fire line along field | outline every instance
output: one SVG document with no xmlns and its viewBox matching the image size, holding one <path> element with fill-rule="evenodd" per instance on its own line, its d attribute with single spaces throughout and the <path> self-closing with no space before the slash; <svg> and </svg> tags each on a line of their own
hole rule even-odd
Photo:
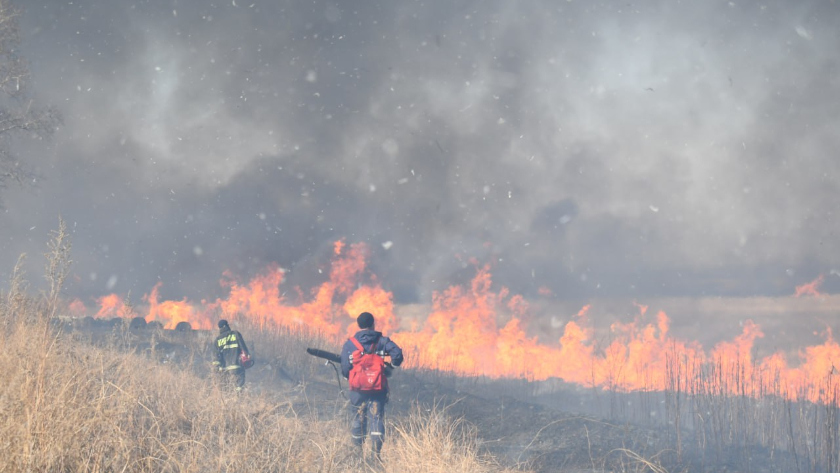
<svg viewBox="0 0 840 473">
<path fill-rule="evenodd" d="M 736 427 L 747 434 L 771 424 L 784 431 L 778 417 L 791 405 L 800 403 L 804 418 L 819 419 L 823 408 L 834 404 L 831 372 L 819 371 L 837 353 L 829 325 L 818 331 L 802 327 L 809 319 L 815 327 L 834 310 L 836 297 L 817 293 L 774 298 L 732 299 L 662 299 L 649 306 L 630 300 L 614 300 L 585 305 L 551 302 L 534 303 L 527 310 L 566 315 L 529 319 L 522 300 L 503 288 L 494 288 L 489 267 L 477 267 L 469 286 L 451 288 L 430 304 L 392 305 L 378 282 L 347 285 L 345 275 L 337 271 L 312 294 L 331 298 L 296 301 L 285 299 L 279 291 L 283 273 L 269 271 L 246 282 L 232 283 L 228 298 L 196 305 L 187 301 L 159 301 L 154 291 L 145 304 L 125 308 L 118 298 L 100 300 L 99 317 L 64 317 L 62 327 L 95 343 L 111 343 L 115 334 L 125 340 L 124 346 L 165 363 L 192 363 L 198 372 L 204 369 L 215 330 L 208 326 L 222 310 L 238 315 L 232 322 L 252 337 L 257 364 L 249 370 L 247 387 L 251 392 L 280 394 L 304 410 L 312 399 L 321 399 L 320 416 L 335 416 L 343 401 L 334 371 L 306 353 L 308 347 L 337 353 L 342 338 L 355 330 L 353 318 L 333 300 L 354 301 L 362 307 L 379 306 L 381 327 L 406 350 L 408 362 L 393 375 L 392 414 L 408 413 L 413 405 L 445 405 L 447 413 L 474 425 L 489 451 L 508 462 L 525 462 L 538 471 L 553 471 L 557 464 L 578 465 L 622 451 L 655 453 L 683 449 L 679 455 L 663 454 L 662 462 L 678 465 L 773 468 L 760 460 L 761 449 L 776 448 L 779 465 L 797 464 L 788 433 L 785 441 L 756 438 L 747 443 L 732 444 L 720 428 L 733 416 L 752 416 L 752 420 Z M 295 356 L 260 358 L 262 327 L 285 327 Z M 359 268 L 365 258 L 352 251 L 337 251 L 333 263 L 337 269 Z M 292 338 L 301 319 L 318 328 L 317 337 Z M 699 438 L 732 452 L 712 461 Z M 133 318 L 102 318 L 102 314 L 133 314 Z M 453 345 L 451 340 L 470 340 L 468 347 Z M 672 319 L 668 314 L 684 312 L 691 316 Z M 798 324 L 790 324 L 790 314 L 800 314 Z M 750 455 L 747 467 L 742 464 L 741 454 Z M 166 318 L 167 311 L 179 317 Z"/>
</svg>

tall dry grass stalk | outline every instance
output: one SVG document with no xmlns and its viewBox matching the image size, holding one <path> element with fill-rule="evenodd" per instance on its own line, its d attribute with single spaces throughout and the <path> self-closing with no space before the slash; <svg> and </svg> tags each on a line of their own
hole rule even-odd
<svg viewBox="0 0 840 473">
<path fill-rule="evenodd" d="M 4 297 L 0 298 L 0 321 L 2 321 L 3 333 L 16 315 L 29 312 L 26 306 L 30 301 L 26 294 L 27 286 L 23 266 L 27 256 L 23 253 L 18 259 L 11 275 L 10 286 L 8 293 Z"/>
<path fill-rule="evenodd" d="M 45 269 L 45 275 L 48 285 L 47 291 L 45 295 L 45 301 L 47 305 L 47 310 L 42 313 L 50 319 L 56 316 L 61 293 L 66 278 L 69 273 L 72 262 L 70 258 L 70 253 L 72 246 L 71 240 L 66 228 L 66 224 L 63 218 L 59 217 L 59 225 L 58 229 L 51 232 L 51 237 L 48 243 L 48 251 L 45 255 L 47 261 Z"/>
</svg>

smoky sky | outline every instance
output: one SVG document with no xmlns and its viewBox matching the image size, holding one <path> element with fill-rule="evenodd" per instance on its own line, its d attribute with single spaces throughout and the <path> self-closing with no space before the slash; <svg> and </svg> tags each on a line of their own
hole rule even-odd
<svg viewBox="0 0 840 473">
<path fill-rule="evenodd" d="M 786 295 L 824 273 L 826 292 L 840 286 L 837 217 L 840 122 L 840 5 L 834 1 L 585 2 L 571 1 L 294 2 L 255 0 L 66 1 L 26 0 L 21 18 L 21 53 L 30 61 L 32 101 L 59 109 L 64 123 L 49 140 L 16 140 L 15 151 L 40 177 L 31 185 L 9 188 L 3 196 L 0 262 L 10 271 L 20 253 L 28 253 L 28 277 L 37 285 L 49 234 L 63 217 L 72 233 L 74 266 L 67 292 L 85 300 L 112 292 L 141 296 L 161 281 L 163 298 L 213 299 L 225 293 L 218 281 L 226 269 L 244 280 L 274 263 L 288 270 L 288 284 L 307 286 L 323 281 L 334 241 L 369 244 L 371 271 L 399 302 L 429 302 L 433 291 L 470 280 L 477 265 L 490 264 L 495 283 L 527 296 L 550 293 L 559 298 Z"/>
</svg>

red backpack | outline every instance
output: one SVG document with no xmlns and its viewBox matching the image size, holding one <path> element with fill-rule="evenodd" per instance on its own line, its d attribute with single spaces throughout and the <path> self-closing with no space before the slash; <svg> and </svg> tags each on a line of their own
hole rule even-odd
<svg viewBox="0 0 840 473">
<path fill-rule="evenodd" d="M 349 338 L 358 349 L 352 353 L 353 365 L 349 375 L 349 388 L 351 391 L 374 392 L 379 392 L 387 389 L 387 381 L 385 375 L 385 360 L 375 351 L 378 344 L 378 340 L 370 345 L 370 352 L 366 352 L 360 342 L 354 338 Z"/>
</svg>

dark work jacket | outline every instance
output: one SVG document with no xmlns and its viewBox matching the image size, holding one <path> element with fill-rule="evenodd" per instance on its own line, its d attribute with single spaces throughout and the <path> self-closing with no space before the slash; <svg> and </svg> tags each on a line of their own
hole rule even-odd
<svg viewBox="0 0 840 473">
<path fill-rule="evenodd" d="M 241 368 L 240 354 L 243 352 L 250 355 L 244 339 L 238 331 L 228 329 L 220 332 L 215 341 L 216 361 L 221 368 L 227 370 L 233 370 Z"/>
<path fill-rule="evenodd" d="M 375 343 L 376 347 L 375 351 L 381 351 L 390 356 L 391 365 L 398 366 L 403 362 L 403 354 L 401 348 L 387 337 L 383 336 L 381 332 L 378 332 L 372 329 L 365 329 L 357 332 L 354 336 L 362 345 L 367 353 L 369 352 L 371 344 Z M 349 360 L 350 355 L 358 349 L 349 338 L 344 345 L 341 354 L 341 363 L 342 373 L 345 378 L 349 378 L 349 374 L 352 366 Z"/>
</svg>

